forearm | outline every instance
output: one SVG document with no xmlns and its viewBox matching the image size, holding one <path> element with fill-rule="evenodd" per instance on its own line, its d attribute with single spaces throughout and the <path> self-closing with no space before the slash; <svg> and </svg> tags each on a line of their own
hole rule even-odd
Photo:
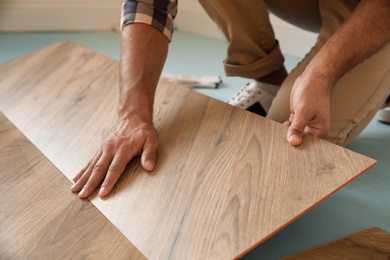
<svg viewBox="0 0 390 260">
<path fill-rule="evenodd" d="M 168 38 L 151 26 L 150 25 L 133 23 L 124 27 L 122 33 L 122 38 L 120 70 L 120 98 L 117 111 L 119 117 L 128 117 L 135 113 L 145 118 L 152 119 L 152 115 L 154 96 L 155 91 L 168 51 Z"/>
<path fill-rule="evenodd" d="M 390 42 L 390 0 L 363 0 L 358 5 L 350 17 L 340 28 L 327 42 L 313 59 L 307 68 L 304 74 L 308 74 L 313 73 L 318 75 L 329 81 L 330 88 L 332 88 L 339 78 L 340 78 L 347 72 L 358 64 L 362 62 L 384 46 Z"/>
</svg>

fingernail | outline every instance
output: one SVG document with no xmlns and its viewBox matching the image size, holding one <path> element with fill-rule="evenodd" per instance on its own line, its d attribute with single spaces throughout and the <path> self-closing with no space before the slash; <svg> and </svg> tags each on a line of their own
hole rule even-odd
<svg viewBox="0 0 390 260">
<path fill-rule="evenodd" d="M 149 169 L 150 170 L 152 170 L 153 169 L 155 165 L 154 161 L 148 160 L 145 162 L 145 167 Z"/>
<path fill-rule="evenodd" d="M 291 136 L 290 134 L 289 140 L 291 144 L 295 145 L 300 144 L 301 141 L 299 136 L 294 134 L 292 134 Z"/>
<path fill-rule="evenodd" d="M 71 187 L 71 189 L 75 188 L 77 184 L 78 183 L 74 183 Z"/>
<path fill-rule="evenodd" d="M 105 196 L 106 190 L 105 186 L 104 188 L 103 186 L 99 191 L 99 196 L 102 196 L 100 197 Z"/>
<path fill-rule="evenodd" d="M 87 191 L 85 191 L 87 190 L 83 188 L 80 192 L 79 195 L 79 197 L 85 197 Z"/>
</svg>

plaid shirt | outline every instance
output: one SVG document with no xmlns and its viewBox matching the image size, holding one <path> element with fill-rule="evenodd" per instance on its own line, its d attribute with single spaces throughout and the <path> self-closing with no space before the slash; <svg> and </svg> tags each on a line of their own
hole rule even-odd
<svg viewBox="0 0 390 260">
<path fill-rule="evenodd" d="M 177 0 L 125 0 L 122 7 L 121 21 L 121 25 L 122 29 L 125 25 L 132 23 L 141 23 L 148 24 L 156 28 L 171 40 L 173 31 L 173 19 L 175 18 L 177 11 Z"/>
</svg>

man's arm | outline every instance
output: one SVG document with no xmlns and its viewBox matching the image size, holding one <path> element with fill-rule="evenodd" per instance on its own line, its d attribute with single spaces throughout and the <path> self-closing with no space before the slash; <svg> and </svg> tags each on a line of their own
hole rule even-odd
<svg viewBox="0 0 390 260">
<path fill-rule="evenodd" d="M 93 158 L 73 179 L 75 183 L 71 188 L 71 192 L 79 192 L 79 198 L 86 198 L 103 182 L 98 195 L 103 197 L 109 194 L 130 160 L 137 155 L 141 155 L 141 164 L 145 170 L 150 171 L 154 168 L 158 143 L 157 133 L 153 125 L 152 118 L 154 94 L 167 55 L 169 39 L 149 24 L 134 23 L 124 26 L 122 34 L 122 47 L 120 73 L 120 98 L 117 110 L 117 120 L 109 135 L 103 142 Z"/>
<path fill-rule="evenodd" d="M 299 145 L 302 140 L 303 133 L 307 133 L 319 137 L 325 137 L 329 131 L 330 123 L 330 98 L 332 90 L 337 81 L 347 72 L 359 63 L 363 61 L 385 45 L 389 43 L 390 39 L 390 0 L 362 0 L 358 5 L 349 18 L 340 28 L 327 42 L 309 64 L 303 73 L 297 79 L 293 87 L 290 100 L 291 112 L 290 118 L 285 124 L 289 125 L 287 138 L 291 145 Z"/>
</svg>

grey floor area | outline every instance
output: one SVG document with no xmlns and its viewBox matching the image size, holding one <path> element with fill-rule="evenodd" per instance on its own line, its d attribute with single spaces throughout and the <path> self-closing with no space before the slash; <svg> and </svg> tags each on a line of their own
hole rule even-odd
<svg viewBox="0 0 390 260">
<path fill-rule="evenodd" d="M 288 226 L 246 255 L 243 259 L 276 259 L 358 231 L 372 226 L 376 226 L 390 232 L 390 125 L 383 124 L 374 119 L 368 126 L 347 148 L 379 160 L 378 164 L 373 168 Z M 179 75 L 193 74 L 199 77 L 207 75 L 221 75 L 223 82 L 218 89 L 196 89 L 196 91 L 226 102 L 246 81 L 245 79 L 224 77 L 222 63 L 227 45 L 222 41 L 207 38 L 176 31 L 170 47 L 170 52 L 163 72 Z M 54 33 L 0 33 L 0 63 L 4 62 L 50 44 L 63 40 L 76 43 L 95 51 L 103 53 L 112 58 L 118 60 L 120 53 L 120 37 L 117 33 L 109 32 L 70 32 L 66 33 L 56 32 Z M 298 57 L 286 56 L 286 65 L 289 71 L 300 61 Z"/>
</svg>

